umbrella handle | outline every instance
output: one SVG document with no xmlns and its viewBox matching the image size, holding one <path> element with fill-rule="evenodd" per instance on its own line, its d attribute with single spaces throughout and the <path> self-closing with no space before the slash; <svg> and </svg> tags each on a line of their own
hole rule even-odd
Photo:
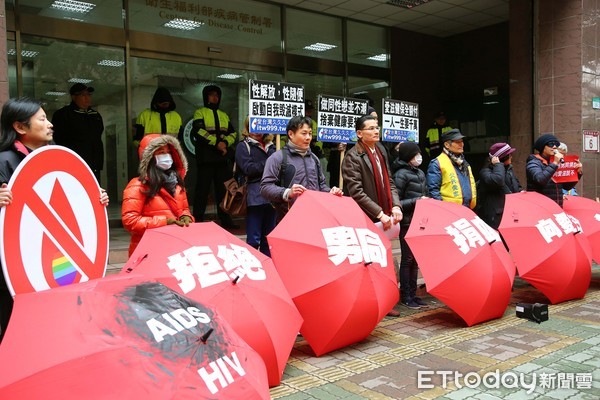
<svg viewBox="0 0 600 400">
<path fill-rule="evenodd" d="M 132 272 L 135 267 L 136 267 L 144 260 L 148 257 L 148 253 L 147 253 L 142 256 L 139 257 L 135 260 L 134 261 L 131 266 L 130 266 L 126 269 L 126 273 Z"/>
</svg>

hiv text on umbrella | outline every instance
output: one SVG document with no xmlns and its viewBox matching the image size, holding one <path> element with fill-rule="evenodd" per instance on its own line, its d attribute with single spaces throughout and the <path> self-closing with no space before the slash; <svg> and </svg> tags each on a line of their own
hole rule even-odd
<svg viewBox="0 0 600 400">
<path fill-rule="evenodd" d="M 337 267 L 348 258 L 349 264 L 366 263 L 364 264 L 378 263 L 383 267 L 387 267 L 387 255 L 385 247 L 380 237 L 377 233 L 365 228 L 356 228 L 340 226 L 329 228 L 323 228 L 322 232 L 327 248 L 329 258 Z"/>
<path fill-rule="evenodd" d="M 208 314 L 195 307 L 188 307 L 185 309 L 179 309 L 166 313 L 161 314 L 161 318 L 155 317 L 146 321 L 147 326 L 157 343 L 161 342 L 168 336 L 174 336 L 183 331 L 195 328 L 200 324 L 209 324 L 211 320 Z M 198 373 L 205 383 L 213 395 L 219 391 L 216 382 L 218 382 L 223 388 L 234 382 L 234 377 L 231 370 L 237 373 L 240 377 L 245 375 L 246 373 L 235 351 L 232 351 L 230 355 L 225 355 L 218 359 L 209 363 L 208 368 L 204 366 L 198 369 Z M 214 330 L 211 327 L 207 332 L 198 339 L 204 346 Z"/>
<path fill-rule="evenodd" d="M 196 281 L 204 288 L 237 278 L 245 277 L 252 280 L 266 280 L 266 274 L 260 261 L 246 247 L 230 244 L 229 247 L 222 245 L 217 246 L 216 256 L 209 246 L 193 246 L 181 252 L 169 256 L 167 264 L 173 275 L 179 282 L 179 286 L 184 293 L 188 293 L 196 288 Z"/>
<path fill-rule="evenodd" d="M 463 254 L 466 254 L 473 248 L 495 242 L 500 240 L 500 234 L 478 217 L 477 217 L 470 220 L 470 221 L 465 218 L 462 218 L 445 227 L 446 232 L 453 237 L 453 241 L 458 247 Z"/>
</svg>

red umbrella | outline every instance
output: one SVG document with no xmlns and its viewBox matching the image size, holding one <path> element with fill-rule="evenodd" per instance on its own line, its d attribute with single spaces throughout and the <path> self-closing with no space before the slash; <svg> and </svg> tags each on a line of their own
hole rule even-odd
<svg viewBox="0 0 600 400">
<path fill-rule="evenodd" d="M 414 216 L 408 231 L 405 237 L 418 262 L 429 292 L 457 313 L 469 326 L 503 316 L 510 299 L 512 285 L 515 275 L 515 267 L 497 232 L 486 224 L 470 209 L 458 204 L 430 199 L 417 200 Z"/>
<path fill-rule="evenodd" d="M 160 283 L 114 275 L 110 277 L 44 291 L 17 295 L 11 320 L 0 350 L 0 398 L 7 399 L 175 399 L 231 399 L 236 398 L 269 399 L 269 392 L 265 366 L 258 354 L 243 341 L 213 309 L 185 298 Z"/>
<path fill-rule="evenodd" d="M 582 232 L 588 239 L 592 248 L 592 258 L 598 263 L 600 263 L 600 202 L 578 196 L 566 196 L 563 202 L 563 208 L 567 214 L 571 215 L 577 219 L 582 229 Z"/>
<path fill-rule="evenodd" d="M 522 192 L 507 195 L 503 216 L 499 228 L 515 260 L 520 277 L 527 281 L 539 290 L 553 303 L 584 297 L 591 280 L 591 247 L 586 237 L 580 233 L 579 229 L 558 204 L 547 197 L 535 192 Z"/>
<path fill-rule="evenodd" d="M 213 305 L 243 339 L 261 355 L 267 367 L 270 387 L 279 384 L 302 322 L 301 317 L 275 268 L 271 259 L 212 222 L 191 224 L 188 228 L 169 226 L 147 230 L 123 270 L 127 272 L 133 271 L 157 279 L 172 289 L 197 301 Z"/>
<path fill-rule="evenodd" d="M 267 237 L 276 268 L 305 321 L 300 331 L 317 356 L 365 339 L 397 302 L 399 297 L 396 275 L 394 269 L 390 242 L 364 213 L 352 198 L 334 196 L 328 193 L 308 191 L 299 197 L 285 217 Z"/>
</svg>

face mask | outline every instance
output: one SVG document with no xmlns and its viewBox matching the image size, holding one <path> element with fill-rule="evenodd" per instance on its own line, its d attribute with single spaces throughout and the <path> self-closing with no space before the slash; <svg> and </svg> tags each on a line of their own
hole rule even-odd
<svg viewBox="0 0 600 400">
<path fill-rule="evenodd" d="M 172 165 L 173 161 L 171 155 L 167 153 L 168 154 L 159 154 L 155 156 L 156 162 L 156 166 L 161 169 L 164 170 L 168 170 Z"/>
<path fill-rule="evenodd" d="M 409 163 L 410 163 L 410 165 L 417 167 L 421 165 L 422 161 L 422 156 L 421 154 L 417 154 Z"/>
</svg>

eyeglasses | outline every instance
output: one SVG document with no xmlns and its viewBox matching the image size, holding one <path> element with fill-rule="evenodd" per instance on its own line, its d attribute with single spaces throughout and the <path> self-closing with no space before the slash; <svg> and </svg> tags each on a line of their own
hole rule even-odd
<svg viewBox="0 0 600 400">
<path fill-rule="evenodd" d="M 558 147 L 560 146 L 560 142 L 556 141 L 551 141 L 546 144 L 549 147 Z"/>
<path fill-rule="evenodd" d="M 379 126 L 371 126 L 369 127 L 368 127 L 360 129 L 360 130 L 364 130 L 371 131 L 378 130 L 380 129 Z"/>
</svg>

